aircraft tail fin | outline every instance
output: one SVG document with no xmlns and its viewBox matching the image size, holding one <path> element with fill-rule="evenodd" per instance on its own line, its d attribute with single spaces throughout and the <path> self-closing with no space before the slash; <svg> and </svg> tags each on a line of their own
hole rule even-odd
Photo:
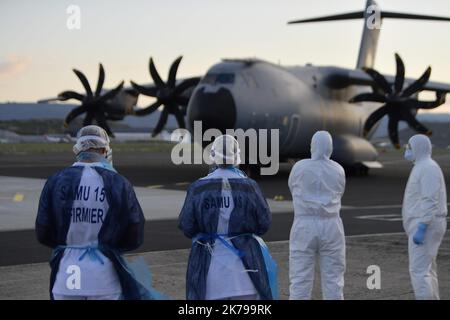
<svg viewBox="0 0 450 320">
<path fill-rule="evenodd" d="M 450 21 L 450 17 L 444 17 L 424 15 L 399 13 L 395 12 L 381 11 L 374 0 L 367 0 L 365 10 L 361 11 L 353 12 L 342 14 L 326 16 L 308 19 L 297 20 L 288 22 L 288 24 L 296 24 L 314 22 L 339 21 L 341 20 L 364 19 L 364 24 L 357 64 L 356 68 L 370 68 L 374 66 L 376 51 L 382 20 L 383 18 L 402 19 L 437 21 Z"/>
</svg>

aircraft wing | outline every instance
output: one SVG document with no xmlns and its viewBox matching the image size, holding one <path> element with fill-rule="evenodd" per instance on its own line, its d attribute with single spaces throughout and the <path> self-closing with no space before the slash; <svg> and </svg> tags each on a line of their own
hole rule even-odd
<svg viewBox="0 0 450 320">
<path fill-rule="evenodd" d="M 179 95 L 181 97 L 186 101 L 189 100 L 194 89 L 200 81 L 201 77 L 192 77 L 190 78 L 180 79 L 176 81 L 176 86 L 183 84 L 184 89 L 181 89 Z M 130 96 L 137 98 L 141 92 L 138 92 L 138 90 L 132 86 L 122 88 L 122 92 Z M 141 86 L 145 88 L 151 93 L 156 96 L 158 88 L 154 83 L 148 83 Z M 46 103 L 58 101 L 65 101 L 58 97 L 53 97 L 49 98 L 45 98 L 37 101 L 39 103 Z M 103 91 L 108 91 L 107 89 Z"/>
<path fill-rule="evenodd" d="M 339 89 L 354 85 L 370 86 L 374 85 L 373 79 L 362 70 L 353 70 L 329 67 L 327 74 L 328 74 L 325 78 L 326 84 L 332 88 Z M 428 91 L 441 92 L 450 93 L 450 84 L 440 82 L 428 81 L 424 87 L 423 86 L 423 91 Z M 395 80 L 395 76 L 383 75 L 390 84 L 394 84 Z M 405 78 L 405 82 L 404 87 L 405 87 L 414 82 L 416 79 L 409 78 Z"/>
</svg>

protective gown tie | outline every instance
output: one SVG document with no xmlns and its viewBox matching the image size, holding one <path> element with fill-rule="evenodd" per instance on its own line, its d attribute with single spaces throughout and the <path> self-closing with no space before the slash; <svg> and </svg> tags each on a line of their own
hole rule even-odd
<svg viewBox="0 0 450 320">
<path fill-rule="evenodd" d="M 56 250 L 59 251 L 59 250 L 70 249 L 84 250 L 83 252 L 78 259 L 78 261 L 82 261 L 87 255 L 93 261 L 97 260 L 100 264 L 104 265 L 104 262 L 102 258 L 99 253 L 99 249 L 97 245 L 89 245 L 87 246 L 58 246 Z"/>
<path fill-rule="evenodd" d="M 209 233 L 200 233 L 195 237 L 192 239 L 193 243 L 200 241 L 205 241 L 214 240 L 218 239 L 225 247 L 231 251 L 240 258 L 242 258 L 245 256 L 245 252 L 236 248 L 229 243 L 228 242 L 224 237 L 228 237 L 228 239 L 231 239 L 235 237 L 244 236 L 252 236 L 252 234 L 243 234 L 233 235 L 231 236 L 227 234 Z"/>
</svg>

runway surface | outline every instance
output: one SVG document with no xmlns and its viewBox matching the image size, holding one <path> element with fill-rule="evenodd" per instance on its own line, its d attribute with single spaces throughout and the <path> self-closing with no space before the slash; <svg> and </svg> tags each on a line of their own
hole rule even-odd
<svg viewBox="0 0 450 320">
<path fill-rule="evenodd" d="M 180 202 L 184 197 L 184 192 L 190 183 L 207 173 L 208 169 L 205 165 L 186 165 L 176 166 L 171 163 L 169 155 L 161 153 L 153 154 L 135 152 L 124 154 L 115 154 L 115 168 L 131 181 L 139 189 L 138 193 L 146 204 L 142 206 L 146 212 L 145 243 L 137 252 L 167 250 L 188 248 L 190 243 L 177 228 L 177 209 L 173 205 L 172 195 Z M 405 185 L 412 165 L 402 159 L 402 152 L 391 151 L 380 154 L 380 160 L 385 167 L 379 170 L 373 170 L 368 177 L 348 176 L 341 215 L 347 235 L 356 235 L 401 232 L 401 206 Z M 49 261 L 50 250 L 37 243 L 30 222 L 34 217 L 33 205 L 37 207 L 35 200 L 27 211 L 27 219 L 26 228 L 9 229 L 5 226 L 0 226 L 0 234 L 0 266 Z M 45 179 L 50 175 L 73 162 L 72 154 L 48 154 L 0 156 L 0 176 L 36 178 Z M 277 196 L 281 196 L 286 200 L 278 205 L 275 200 L 270 203 L 278 208 L 273 215 L 272 227 L 264 238 L 268 241 L 288 240 L 293 214 L 289 206 L 291 198 L 287 184 L 287 180 L 291 166 L 284 163 L 276 176 L 266 176 L 257 180 L 267 198 L 272 199 Z M 0 195 L 0 220 L 12 212 L 10 207 L 27 201 L 26 189 L 28 183 L 23 183 L 24 191 L 18 190 Z M 442 167 L 447 181 L 450 181 L 450 150 L 436 151 L 435 158 Z M 167 212 L 167 219 L 158 208 L 152 205 L 152 201 Z M 182 192 L 169 192 L 164 190 L 178 190 Z"/>
</svg>

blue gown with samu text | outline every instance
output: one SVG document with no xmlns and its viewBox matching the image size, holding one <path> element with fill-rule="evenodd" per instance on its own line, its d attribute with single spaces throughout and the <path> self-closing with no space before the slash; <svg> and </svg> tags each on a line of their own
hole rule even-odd
<svg viewBox="0 0 450 320">
<path fill-rule="evenodd" d="M 132 186 L 125 178 L 113 171 L 98 167 L 93 167 L 103 179 L 106 194 L 106 198 L 109 204 L 109 210 L 98 235 L 98 249 L 113 263 L 120 282 L 124 299 L 150 299 L 154 298 L 149 290 L 136 279 L 136 275 L 122 256 L 123 252 L 134 250 L 142 244 L 144 231 L 144 216 Z M 72 166 L 61 171 L 50 177 L 45 185 L 41 195 L 36 221 L 36 230 L 43 230 L 38 237 L 42 243 L 54 249 L 52 258 L 50 262 L 51 269 L 50 284 L 50 295 L 53 299 L 52 290 L 63 254 L 71 219 L 71 210 L 74 200 L 74 196 L 81 179 L 83 167 L 79 166 Z M 131 238 L 126 236 L 130 229 L 133 231 Z"/>
<path fill-rule="evenodd" d="M 267 203 L 258 185 L 250 178 L 229 178 L 228 180 L 234 201 L 236 205 L 231 213 L 228 228 L 228 236 L 232 237 L 231 241 L 236 250 L 244 254 L 241 258 L 245 268 L 259 271 L 249 273 L 249 277 L 262 300 L 271 300 L 273 297 L 263 254 L 261 247 L 257 239 L 250 235 L 254 234 L 258 236 L 267 232 L 271 223 L 271 214 Z M 206 177 L 195 182 L 189 187 L 183 208 L 179 217 L 179 227 L 184 233 L 187 238 L 198 239 L 199 235 L 214 235 L 217 231 L 220 212 L 220 206 L 213 203 L 215 199 L 220 199 L 222 195 L 222 179 Z M 193 240 L 188 264 L 186 286 L 186 296 L 188 300 L 204 300 L 206 295 L 206 280 L 212 256 L 205 246 Z M 203 236 L 202 243 L 208 243 L 212 246 L 217 238 Z"/>
</svg>

